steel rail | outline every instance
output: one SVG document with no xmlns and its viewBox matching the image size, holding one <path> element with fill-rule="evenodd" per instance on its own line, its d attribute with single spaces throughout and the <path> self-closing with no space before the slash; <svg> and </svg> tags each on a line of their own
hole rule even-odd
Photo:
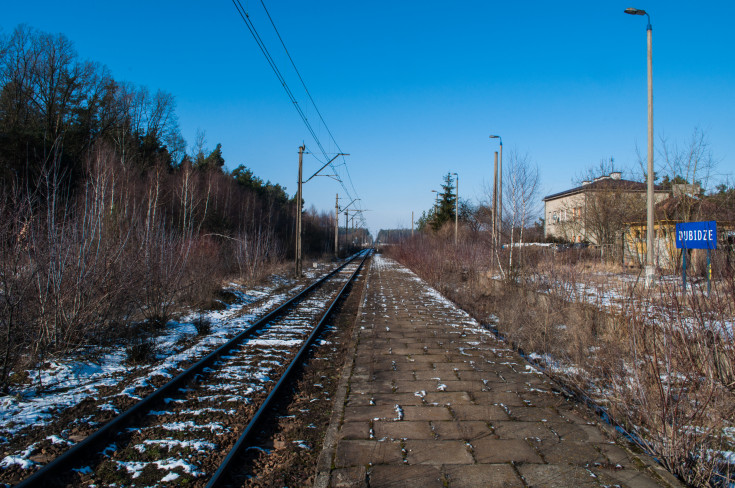
<svg viewBox="0 0 735 488">
<path fill-rule="evenodd" d="M 127 424 L 172 393 L 176 391 L 202 370 L 212 364 L 222 355 L 249 337 L 266 324 L 299 302 L 306 296 L 343 269 L 361 256 L 359 252 L 344 263 L 316 281 L 274 310 L 268 313 L 231 339 L 211 352 L 168 382 L 107 423 L 33 474 L 14 486 L 18 488 L 45 487 L 52 485 L 59 480 L 52 479 L 72 469 L 74 464 L 93 453 L 102 443 L 110 438 Z M 363 255 L 363 262 L 368 253 Z"/>
<path fill-rule="evenodd" d="M 357 268 L 345 283 L 322 316 L 313 330 L 283 374 L 252 418 L 232 448 L 206 486 L 206 488 L 212 488 L 223 486 L 233 462 L 237 458 L 255 434 L 255 428 L 260 424 L 263 415 L 270 407 L 274 401 L 279 395 L 282 388 L 288 381 L 297 367 L 301 365 L 312 344 L 320 334 L 326 322 L 337 303 L 344 294 L 349 285 L 353 282 L 371 253 L 364 253 L 362 260 Z"/>
</svg>

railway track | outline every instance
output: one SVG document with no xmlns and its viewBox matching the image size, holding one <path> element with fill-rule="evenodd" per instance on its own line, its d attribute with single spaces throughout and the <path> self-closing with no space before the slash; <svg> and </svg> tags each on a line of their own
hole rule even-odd
<svg viewBox="0 0 735 488">
<path fill-rule="evenodd" d="M 226 485 L 234 464 L 250 446 L 267 409 L 282 395 L 282 388 L 304 360 L 334 307 L 359 272 L 370 252 L 363 252 L 310 286 L 275 310 L 267 314 L 242 332 L 52 461 L 16 487 L 109 485 L 126 486 L 187 485 L 212 487 Z"/>
</svg>

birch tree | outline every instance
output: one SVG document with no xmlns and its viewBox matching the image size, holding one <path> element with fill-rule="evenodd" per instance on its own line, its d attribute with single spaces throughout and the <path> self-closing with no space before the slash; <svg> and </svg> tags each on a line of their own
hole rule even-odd
<svg viewBox="0 0 735 488">
<path fill-rule="evenodd" d="M 532 224 L 536 219 L 539 209 L 539 178 L 538 167 L 533 163 L 527 154 L 519 154 L 515 149 L 509 152 L 508 162 L 504 170 L 505 189 L 503 206 L 505 213 L 506 229 L 509 229 L 509 239 L 510 245 L 508 263 L 511 274 L 522 262 L 522 247 L 519 246 L 518 261 L 514 263 L 514 250 L 516 243 L 523 243 L 524 229 Z"/>
</svg>

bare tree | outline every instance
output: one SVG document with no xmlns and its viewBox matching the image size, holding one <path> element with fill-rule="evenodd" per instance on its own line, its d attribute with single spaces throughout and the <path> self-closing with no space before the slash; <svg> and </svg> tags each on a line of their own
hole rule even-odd
<svg viewBox="0 0 735 488">
<path fill-rule="evenodd" d="M 516 242 L 523 243 L 524 229 L 535 221 L 539 212 L 539 176 L 538 167 L 532 163 L 530 157 L 526 154 L 519 154 L 515 149 L 509 152 L 508 162 L 505 168 L 504 179 L 506 183 L 506 192 L 504 192 L 504 202 L 503 206 L 506 210 L 505 220 L 510 243 L 509 260 L 509 268 L 512 272 L 516 266 L 513 260 L 513 252 Z M 519 263 L 522 258 L 522 247 L 520 247 L 519 256 Z"/>
<path fill-rule="evenodd" d="M 695 128 L 688 141 L 682 145 L 676 142 L 671 142 L 668 138 L 661 136 L 659 154 L 662 159 L 664 181 L 673 182 L 678 179 L 681 183 L 692 184 L 699 184 L 702 190 L 706 190 L 715 174 L 717 162 L 712 153 L 705 133 L 700 128 Z"/>
</svg>

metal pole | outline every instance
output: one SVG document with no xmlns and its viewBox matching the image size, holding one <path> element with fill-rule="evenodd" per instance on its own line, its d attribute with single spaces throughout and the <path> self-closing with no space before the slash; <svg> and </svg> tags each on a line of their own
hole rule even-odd
<svg viewBox="0 0 735 488">
<path fill-rule="evenodd" d="M 498 171 L 499 175 L 498 184 L 498 244 L 501 244 L 502 236 L 502 225 L 503 221 L 502 212 L 502 181 L 503 177 L 502 166 L 502 161 L 503 149 L 502 138 L 498 138 L 500 139 L 499 148 L 499 158 Z"/>
<path fill-rule="evenodd" d="M 456 190 L 455 213 L 455 247 L 458 243 L 458 205 L 459 199 L 458 186 L 458 182 L 459 178 L 457 173 L 453 173 L 456 177 Z"/>
<path fill-rule="evenodd" d="M 686 292 L 686 255 L 687 249 L 683 247 L 682 252 L 682 275 L 683 291 Z"/>
<path fill-rule="evenodd" d="M 302 225 L 302 179 L 303 157 L 303 152 L 306 146 L 300 146 L 299 149 L 298 185 L 296 202 L 297 212 L 296 245 L 296 261 L 295 265 L 296 277 L 299 278 L 302 276 L 302 243 L 301 239 Z"/>
<path fill-rule="evenodd" d="M 711 295 L 711 250 L 708 246 L 707 251 L 707 266 L 706 270 L 707 280 L 707 296 L 710 297 Z"/>
<path fill-rule="evenodd" d="M 348 236 L 348 216 L 349 210 L 345 210 L 345 247 L 347 251 L 347 249 L 349 245 Z"/>
<path fill-rule="evenodd" d="M 496 150 L 494 153 L 494 173 L 493 177 L 492 212 L 492 237 L 493 247 L 495 247 L 497 240 L 497 200 L 498 178 L 498 153 Z"/>
<path fill-rule="evenodd" d="M 334 257 L 338 259 L 338 249 L 339 243 L 338 239 L 339 231 L 338 226 L 339 214 L 338 216 L 339 210 L 339 203 L 338 205 L 339 199 L 338 194 L 336 194 L 335 213 L 335 227 L 334 250 Z"/>
<path fill-rule="evenodd" d="M 647 30 L 647 68 L 648 90 L 648 138 L 647 191 L 647 254 L 646 277 L 646 286 L 651 286 L 653 282 L 655 272 L 654 247 L 654 175 L 653 160 L 654 156 L 653 149 L 653 100 L 652 77 L 652 28 L 649 15 Z"/>
</svg>

